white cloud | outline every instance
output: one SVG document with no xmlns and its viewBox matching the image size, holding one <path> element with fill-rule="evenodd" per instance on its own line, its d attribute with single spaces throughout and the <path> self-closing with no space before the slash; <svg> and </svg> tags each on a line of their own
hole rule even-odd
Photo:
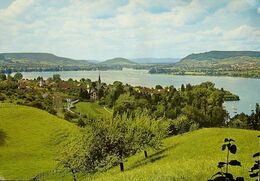
<svg viewBox="0 0 260 181">
<path fill-rule="evenodd" d="M 1 51 L 15 52 L 26 51 L 32 51 L 51 52 L 59 55 L 83 59 L 106 59 L 114 56 L 137 57 L 148 57 L 152 56 L 161 57 L 177 57 L 184 56 L 192 52 L 198 52 L 216 49 L 251 49 L 260 49 L 259 34 L 259 24 L 255 22 L 260 15 L 256 13 L 259 4 L 252 0 L 248 1 L 242 0 L 231 1 L 227 0 L 212 1 L 200 0 L 189 0 L 185 1 L 181 0 L 174 1 L 170 0 L 161 1 L 157 0 L 152 3 L 148 0 L 131 0 L 127 3 L 126 1 L 108 0 L 102 0 L 94 1 L 68 0 L 62 4 L 61 1 L 51 4 L 45 4 L 48 2 L 41 0 L 16 0 L 5 9 L 0 9 L 0 47 Z"/>
<path fill-rule="evenodd" d="M 20 15 L 24 12 L 25 12 L 27 8 L 28 8 L 33 4 L 33 0 L 17 0 L 15 1 L 14 1 L 5 9 L 0 10 L 0 15 L 1 19 L 5 18 L 16 17 Z"/>
</svg>

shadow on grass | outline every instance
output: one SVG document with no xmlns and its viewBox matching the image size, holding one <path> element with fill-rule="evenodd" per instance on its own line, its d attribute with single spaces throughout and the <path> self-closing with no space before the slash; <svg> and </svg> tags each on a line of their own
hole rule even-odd
<svg viewBox="0 0 260 181">
<path fill-rule="evenodd" d="M 170 146 L 163 149 L 155 153 L 150 155 L 150 156 L 147 157 L 149 158 L 144 158 L 141 160 L 137 161 L 131 166 L 127 169 L 125 170 L 127 171 L 143 166 L 147 164 L 152 163 L 156 161 L 160 160 L 166 157 L 167 157 L 167 153 L 166 155 L 165 152 L 173 148 L 174 147 L 178 146 L 178 144 L 176 144 L 171 146 Z"/>
<path fill-rule="evenodd" d="M 0 131 L 0 146 L 4 145 L 6 141 L 7 136 L 5 132 L 1 130 Z"/>
</svg>

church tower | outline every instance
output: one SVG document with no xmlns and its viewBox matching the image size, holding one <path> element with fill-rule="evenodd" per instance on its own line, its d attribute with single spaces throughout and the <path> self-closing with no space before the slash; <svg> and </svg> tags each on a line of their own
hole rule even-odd
<svg viewBox="0 0 260 181">
<path fill-rule="evenodd" d="M 99 75 L 98 79 L 97 88 L 99 91 L 101 88 L 101 83 L 100 70 L 99 71 Z"/>
</svg>

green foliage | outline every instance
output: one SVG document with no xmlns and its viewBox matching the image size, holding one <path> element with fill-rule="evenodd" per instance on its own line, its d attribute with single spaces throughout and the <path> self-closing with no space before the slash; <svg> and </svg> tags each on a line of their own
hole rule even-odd
<svg viewBox="0 0 260 181">
<path fill-rule="evenodd" d="M 164 120 L 157 120 L 149 116 L 145 112 L 137 116 L 136 116 L 134 120 L 136 125 L 136 132 L 135 134 L 138 150 L 143 151 L 145 151 L 145 157 L 147 157 L 147 149 L 151 148 L 157 150 L 161 148 L 162 144 L 162 139 L 166 137 L 167 135 L 168 123 Z"/>
<path fill-rule="evenodd" d="M 6 76 L 4 73 L 0 73 L 0 81 L 6 80 L 7 77 Z"/>
<path fill-rule="evenodd" d="M 69 111 L 65 111 L 64 118 L 66 120 L 71 121 L 76 118 L 78 117 L 78 115 Z"/>
<path fill-rule="evenodd" d="M 230 127 L 237 128 L 251 129 L 260 130 L 260 108 L 258 103 L 256 103 L 255 110 L 256 111 L 252 111 L 251 115 L 247 115 L 243 113 L 235 115 L 233 118 L 232 117 L 229 123 L 228 123 Z"/>
<path fill-rule="evenodd" d="M 61 78 L 59 74 L 54 74 L 52 78 L 53 80 L 53 81 L 57 82 L 61 81 Z"/>
<path fill-rule="evenodd" d="M 188 132 L 190 128 L 190 126 L 192 123 L 191 124 L 187 116 L 185 115 L 181 115 L 179 116 L 174 120 L 171 121 L 171 123 L 172 127 L 170 131 L 171 131 L 171 132 L 176 130 L 175 134 L 180 134 L 186 132 Z"/>
<path fill-rule="evenodd" d="M 82 172 L 89 173 L 106 170 L 114 166 L 119 164 L 121 171 L 125 170 L 123 164 L 128 157 L 135 154 L 136 152 L 150 148 L 159 149 L 161 145 L 161 140 L 166 136 L 167 123 L 160 121 L 156 121 L 152 119 L 147 115 L 143 115 L 133 119 L 125 114 L 121 116 L 118 115 L 113 118 L 107 119 L 98 119 L 85 127 L 83 133 L 83 137 L 73 141 L 72 144 L 66 144 L 65 148 L 62 148 L 64 151 L 60 160 L 60 164 L 72 171 L 72 173 Z"/>
<path fill-rule="evenodd" d="M 23 75 L 22 74 L 18 72 L 17 74 L 16 72 L 13 78 L 18 81 L 19 79 L 20 81 L 23 77 Z"/>
<path fill-rule="evenodd" d="M 124 93 L 126 94 L 121 94 L 116 101 L 114 107 L 114 112 L 115 116 L 117 114 L 123 114 L 125 112 L 129 112 L 134 110 L 135 108 L 135 97 L 130 95 L 130 93 Z"/>
<path fill-rule="evenodd" d="M 247 115 L 243 113 L 235 115 L 232 119 L 231 117 L 231 119 L 228 124 L 229 124 L 229 127 L 236 128 L 249 129 L 249 125 L 248 125 L 250 117 Z"/>
<path fill-rule="evenodd" d="M 156 85 L 155 88 L 156 89 L 162 89 L 164 88 L 160 85 Z"/>
<path fill-rule="evenodd" d="M 199 123 L 192 123 L 189 129 L 189 131 L 193 131 L 198 130 L 200 126 Z"/>
</svg>

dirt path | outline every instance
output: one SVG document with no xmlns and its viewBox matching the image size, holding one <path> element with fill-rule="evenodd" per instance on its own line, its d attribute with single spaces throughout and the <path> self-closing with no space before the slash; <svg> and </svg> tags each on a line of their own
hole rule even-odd
<svg viewBox="0 0 260 181">
<path fill-rule="evenodd" d="M 75 103 L 76 103 L 80 100 L 76 100 L 74 101 L 67 101 L 68 105 L 67 106 L 67 111 L 71 112 L 71 113 L 75 114 L 75 112 L 70 109 L 73 108 Z"/>
<path fill-rule="evenodd" d="M 112 114 L 112 111 L 108 110 L 105 106 L 103 107 L 108 113 Z"/>
</svg>

